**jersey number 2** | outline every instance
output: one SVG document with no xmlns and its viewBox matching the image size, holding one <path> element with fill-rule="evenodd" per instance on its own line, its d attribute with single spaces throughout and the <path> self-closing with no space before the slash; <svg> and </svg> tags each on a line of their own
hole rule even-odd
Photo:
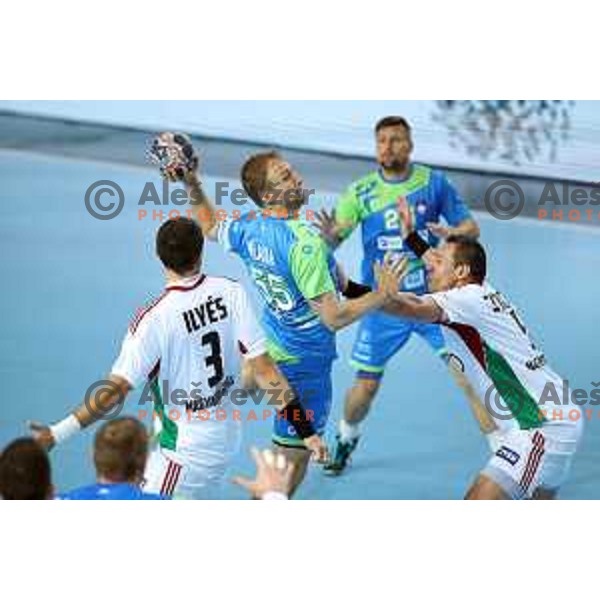
<svg viewBox="0 0 600 600">
<path fill-rule="evenodd" d="M 395 209 L 389 209 L 384 213 L 384 217 L 386 230 L 396 230 L 400 228 L 400 219 L 399 215 L 398 210 L 394 208 Z"/>
</svg>

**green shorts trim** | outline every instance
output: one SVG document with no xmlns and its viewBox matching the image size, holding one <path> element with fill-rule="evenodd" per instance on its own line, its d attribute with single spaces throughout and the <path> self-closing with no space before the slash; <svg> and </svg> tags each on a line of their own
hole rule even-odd
<svg viewBox="0 0 600 600">
<path fill-rule="evenodd" d="M 284 447 L 295 448 L 300 448 L 307 449 L 302 439 L 294 438 L 286 438 L 275 435 L 273 435 L 272 440 L 274 444 Z"/>
<path fill-rule="evenodd" d="M 383 374 L 385 370 L 385 367 L 377 367 L 361 363 L 355 360 L 351 359 L 348 363 L 357 371 L 363 371 L 368 373 Z"/>
</svg>

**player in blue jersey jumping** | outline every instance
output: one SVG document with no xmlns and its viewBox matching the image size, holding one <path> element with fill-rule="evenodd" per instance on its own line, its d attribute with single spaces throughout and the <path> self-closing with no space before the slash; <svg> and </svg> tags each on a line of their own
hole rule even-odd
<svg viewBox="0 0 600 600">
<path fill-rule="evenodd" d="M 311 413 L 314 430 L 318 435 L 323 435 L 330 410 L 332 393 L 331 376 L 332 363 L 336 357 L 335 332 L 352 323 L 371 311 L 379 309 L 397 292 L 399 281 L 398 273 L 390 266 L 375 266 L 372 279 L 373 291 L 366 291 L 356 284 L 347 281 L 337 266 L 332 253 L 314 226 L 294 216 L 308 201 L 301 177 L 276 151 L 254 155 L 243 165 L 241 177 L 246 192 L 259 210 L 249 210 L 237 218 L 218 221 L 211 203 L 202 189 L 191 147 L 180 135 L 162 134 L 158 139 L 160 155 L 168 157 L 165 175 L 172 179 L 184 179 L 190 195 L 196 206 L 209 214 L 200 220 L 205 238 L 219 241 L 225 249 L 241 257 L 264 302 L 262 323 L 267 335 L 269 353 L 298 395 L 305 410 Z M 301 437 L 289 421 L 277 415 L 274 424 L 273 442 L 295 467 L 293 489 L 297 487 L 304 477 L 310 456 Z M 338 290 L 351 300 L 339 301 Z"/>
<path fill-rule="evenodd" d="M 393 116 L 380 119 L 375 128 L 378 169 L 352 184 L 339 200 L 333 214 L 322 211 L 318 225 L 324 237 L 334 249 L 350 236 L 360 224 L 364 254 L 362 265 L 362 284 L 373 285 L 373 266 L 388 253 L 409 257 L 411 272 L 402 283 L 402 290 L 420 295 L 428 292 L 424 264 L 410 250 L 404 247 L 397 204 L 399 198 L 405 198 L 412 210 L 418 232 L 432 247 L 450 235 L 479 236 L 479 228 L 462 199 L 442 172 L 410 161 L 413 148 L 410 124 L 404 118 Z M 336 446 L 331 461 L 325 469 L 332 474 L 340 474 L 344 469 L 360 438 L 360 425 L 367 415 L 380 386 L 387 362 L 406 345 L 413 332 L 424 338 L 436 353 L 444 359 L 446 353 L 442 334 L 438 325 L 397 319 L 379 310 L 369 314 L 361 322 L 353 350 L 351 363 L 356 372 L 354 386 L 347 392 L 343 418 L 340 423 Z M 464 389 L 466 382 L 456 374 L 457 381 Z"/>
</svg>

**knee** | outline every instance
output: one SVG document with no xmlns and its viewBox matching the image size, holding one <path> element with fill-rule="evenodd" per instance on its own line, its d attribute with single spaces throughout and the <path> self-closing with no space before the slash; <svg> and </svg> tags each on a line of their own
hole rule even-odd
<svg viewBox="0 0 600 600">
<path fill-rule="evenodd" d="M 474 484 L 468 491 L 465 497 L 465 500 L 506 500 L 510 499 L 507 493 L 494 481 L 485 475 L 480 474 Z"/>
<path fill-rule="evenodd" d="M 376 379 L 372 378 L 367 379 L 358 377 L 355 383 L 355 387 L 364 398 L 370 401 L 374 398 L 378 391 L 381 383 L 380 379 Z"/>
</svg>

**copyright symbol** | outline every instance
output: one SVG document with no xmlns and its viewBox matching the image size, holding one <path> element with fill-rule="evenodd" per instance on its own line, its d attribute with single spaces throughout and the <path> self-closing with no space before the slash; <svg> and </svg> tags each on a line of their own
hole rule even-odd
<svg viewBox="0 0 600 600">
<path fill-rule="evenodd" d="M 86 391 L 84 399 L 84 406 L 88 409 L 89 413 L 99 420 L 109 420 L 119 415 L 123 409 L 125 397 L 121 389 L 115 382 L 108 380 L 100 380 L 91 384 Z M 117 401 L 109 410 L 105 410 L 107 395 L 114 396 L 116 393 Z"/>
<path fill-rule="evenodd" d="M 100 180 L 89 186 L 85 194 L 85 206 L 90 215 L 99 220 L 109 220 L 117 216 L 123 210 L 125 198 L 122 188 L 115 182 L 108 180 Z M 105 198 L 102 202 L 102 196 L 108 196 L 112 198 L 118 197 L 116 201 Z"/>
<path fill-rule="evenodd" d="M 510 220 L 521 214 L 525 204 L 525 197 L 523 191 L 519 185 L 510 180 L 500 180 L 495 182 L 487 189 L 484 200 L 485 205 L 489 213 L 495 218 L 501 220 Z"/>
<path fill-rule="evenodd" d="M 490 386 L 486 392 L 484 400 L 485 406 L 488 412 L 497 420 L 508 420 L 515 419 L 521 412 L 524 406 L 526 400 L 520 390 L 510 381 L 501 381 Z"/>
</svg>

